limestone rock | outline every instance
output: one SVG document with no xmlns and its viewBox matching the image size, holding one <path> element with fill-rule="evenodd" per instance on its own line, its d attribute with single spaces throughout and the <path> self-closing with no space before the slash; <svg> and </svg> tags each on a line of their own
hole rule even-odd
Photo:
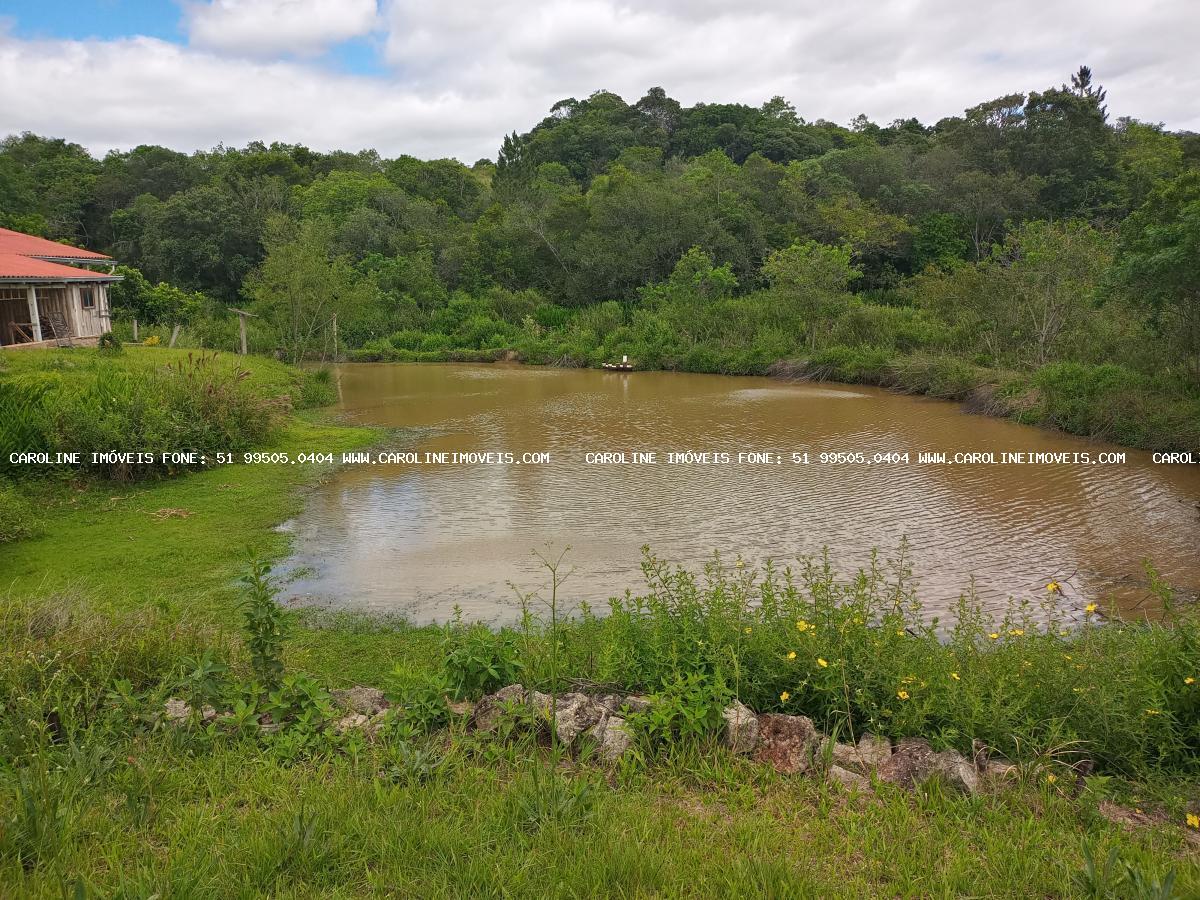
<svg viewBox="0 0 1200 900">
<path fill-rule="evenodd" d="M 623 705 L 624 709 L 631 713 L 644 713 L 649 711 L 653 705 L 654 701 L 652 697 L 643 695 L 630 695 L 624 699 Z"/>
<path fill-rule="evenodd" d="M 973 764 L 957 751 L 949 750 L 936 754 L 935 758 L 936 766 L 935 774 L 939 775 L 948 784 L 955 789 L 967 794 L 976 794 L 980 787 L 980 781 L 978 773 Z"/>
<path fill-rule="evenodd" d="M 934 777 L 941 777 L 950 787 L 969 794 L 977 793 L 980 785 L 978 774 L 973 764 L 956 751 L 934 752 L 928 742 L 919 738 L 903 738 L 895 751 L 877 770 L 881 781 L 897 784 L 910 790 Z"/>
<path fill-rule="evenodd" d="M 475 707 L 472 717 L 472 723 L 477 730 L 484 731 L 491 731 L 495 729 L 505 708 L 516 703 L 524 703 L 526 699 L 526 691 L 522 684 L 512 684 L 501 689 L 493 694 L 483 697 Z"/>
<path fill-rule="evenodd" d="M 801 773 L 807 770 L 810 757 L 818 739 L 818 734 L 814 725 L 809 717 L 767 713 L 758 716 L 759 734 L 759 743 L 754 756 L 756 761 L 770 764 L 778 772 L 785 774 Z"/>
<path fill-rule="evenodd" d="M 721 714 L 725 724 L 723 736 L 723 744 L 734 753 L 746 754 L 754 751 L 759 735 L 759 720 L 752 711 L 739 701 L 735 700 Z"/>
<path fill-rule="evenodd" d="M 891 743 L 886 739 L 868 733 L 861 736 L 857 744 L 839 743 L 834 744 L 831 755 L 832 763 L 845 769 L 866 775 L 875 770 L 890 758 L 892 754 Z M 826 749 L 822 744 L 821 753 Z"/>
<path fill-rule="evenodd" d="M 926 740 L 918 738 L 902 738 L 895 751 L 878 769 L 878 777 L 882 782 L 896 784 L 911 790 L 928 778 L 936 766 L 934 758 L 936 755 Z"/>
<path fill-rule="evenodd" d="M 982 774 L 986 778 L 999 781 L 1006 780 L 1014 780 L 1019 778 L 1020 772 L 1019 767 L 1003 759 L 995 758 L 989 758 L 984 765 Z"/>
<path fill-rule="evenodd" d="M 370 716 L 388 707 L 388 703 L 382 690 L 375 688 L 358 685 L 348 689 L 332 690 L 331 695 L 336 704 L 350 714 L 358 714 Z"/>
<path fill-rule="evenodd" d="M 857 745 L 857 752 L 859 757 L 868 768 L 876 769 L 889 759 L 893 753 L 890 739 L 872 734 L 868 732 L 861 735 Z"/>
<path fill-rule="evenodd" d="M 476 706 L 469 701 L 451 701 L 447 700 L 447 707 L 452 715 L 466 717 L 471 716 Z"/>
<path fill-rule="evenodd" d="M 371 719 L 367 715 L 360 713 L 350 713 L 334 723 L 335 732 L 342 733 L 352 730 L 365 728 Z"/>
<path fill-rule="evenodd" d="M 185 725 L 189 722 L 192 712 L 192 708 L 186 701 L 176 698 L 169 698 L 164 705 L 164 714 L 167 721 L 174 725 Z"/>
<path fill-rule="evenodd" d="M 860 773 L 846 769 L 838 765 L 831 765 L 827 773 L 827 777 L 829 781 L 838 783 L 847 789 L 860 790 L 870 789 L 870 779 Z"/>
<path fill-rule="evenodd" d="M 616 763 L 632 746 L 633 737 L 629 730 L 625 719 L 615 715 L 607 715 L 585 732 L 596 744 L 601 759 L 610 764 Z"/>
<path fill-rule="evenodd" d="M 608 713 L 584 694 L 566 694 L 559 698 L 554 715 L 555 732 L 559 742 L 569 747 L 579 735 L 595 725 Z"/>
<path fill-rule="evenodd" d="M 618 713 L 625 700 L 620 694 L 607 694 L 594 698 L 594 703 L 610 715 Z"/>
</svg>

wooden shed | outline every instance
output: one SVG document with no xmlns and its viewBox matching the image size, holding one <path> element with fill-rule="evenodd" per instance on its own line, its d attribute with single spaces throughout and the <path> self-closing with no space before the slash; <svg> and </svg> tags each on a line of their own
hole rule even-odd
<svg viewBox="0 0 1200 900">
<path fill-rule="evenodd" d="M 111 315 L 107 287 L 122 278 L 113 273 L 114 261 L 108 256 L 6 229 L 0 228 L 0 346 L 7 348 L 26 348 L 96 343 L 100 335 L 111 329 Z"/>
</svg>

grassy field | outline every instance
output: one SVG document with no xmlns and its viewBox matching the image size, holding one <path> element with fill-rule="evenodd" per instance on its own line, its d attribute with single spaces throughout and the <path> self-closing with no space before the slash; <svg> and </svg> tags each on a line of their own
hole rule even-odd
<svg viewBox="0 0 1200 900">
<path fill-rule="evenodd" d="M 890 619 L 876 607 L 890 585 L 813 571 L 761 602 L 766 576 L 729 563 L 706 582 L 650 565 L 647 594 L 601 618 L 580 618 L 548 634 L 539 623 L 500 635 L 473 628 L 416 628 L 346 616 L 286 613 L 283 692 L 306 693 L 286 728 L 273 736 L 226 726 L 165 727 L 157 716 L 167 696 L 220 697 L 221 709 L 264 694 L 241 609 L 247 548 L 270 560 L 286 552 L 287 536 L 273 527 L 297 511 L 318 467 L 232 465 L 171 478 L 123 484 L 62 476 L 13 488 L 40 519 L 40 535 L 0 545 L 0 896 L 623 896 L 1195 896 L 1200 893 L 1200 844 L 1186 817 L 1200 811 L 1195 749 L 1200 738 L 1200 688 L 1187 681 L 1199 655 L 1188 609 L 1179 626 L 1038 628 L 1015 616 L 999 631 L 975 621 L 958 644 L 922 629 L 908 596 Z M 976 730 L 1023 735 L 1022 778 L 1013 788 L 962 798 L 934 785 L 913 795 L 885 785 L 859 794 L 776 773 L 723 750 L 712 731 L 643 734 L 640 752 L 616 769 L 559 755 L 527 738 L 486 740 L 446 717 L 440 696 L 481 662 L 542 687 L 577 676 L 660 692 L 682 712 L 706 715 L 732 691 L 757 707 L 809 713 L 828 729 L 844 721 L 960 747 Z M 335 734 L 321 717 L 329 689 L 359 683 L 383 686 L 407 709 L 380 740 Z M 379 433 L 293 412 L 271 440 L 275 449 L 341 451 L 377 441 Z M 1072 735 L 1086 729 L 1088 740 L 1111 751 L 1080 798 L 1052 775 Z M 265 393 L 294 390 L 294 373 L 260 361 Z M 496 686 L 485 674 L 464 685 L 464 695 Z M 699 692 L 670 687 L 686 673 Z"/>
</svg>

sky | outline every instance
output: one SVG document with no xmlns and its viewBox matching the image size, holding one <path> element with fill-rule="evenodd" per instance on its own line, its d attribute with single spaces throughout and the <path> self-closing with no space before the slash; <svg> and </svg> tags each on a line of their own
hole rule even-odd
<svg viewBox="0 0 1200 900">
<path fill-rule="evenodd" d="M 96 154 L 150 143 L 187 151 L 259 140 L 303 143 L 317 150 L 374 148 L 386 156 L 494 158 L 505 133 L 532 128 L 559 99 L 610 89 L 632 103 L 656 85 L 681 102 L 741 102 L 758 105 L 776 94 L 789 98 L 803 118 L 847 123 L 860 112 L 882 124 L 911 115 L 929 123 L 995 97 L 1060 85 L 1083 63 L 1107 89 L 1109 113 L 1200 132 L 1200 3 L 1195 0 L 739 0 L 440 0 L 93 0 L 0 0 L 0 135 L 26 131 L 78 141 Z"/>
</svg>

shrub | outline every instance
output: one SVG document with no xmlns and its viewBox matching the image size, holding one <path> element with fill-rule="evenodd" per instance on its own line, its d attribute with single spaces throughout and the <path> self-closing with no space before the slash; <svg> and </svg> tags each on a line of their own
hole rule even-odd
<svg viewBox="0 0 1200 900">
<path fill-rule="evenodd" d="M 514 636 L 507 631 L 493 632 L 484 625 L 463 626 L 459 621 L 447 627 L 443 645 L 445 656 L 444 668 L 451 691 L 459 698 L 475 698 L 487 692 L 516 681 L 522 668 Z"/>
<path fill-rule="evenodd" d="M 156 455 L 152 460 L 120 460 L 95 466 L 91 470 L 110 478 L 124 480 L 171 473 L 176 468 L 158 458 L 161 453 L 183 450 L 242 451 L 269 440 L 291 403 L 286 396 L 265 396 L 261 390 L 247 383 L 251 373 L 246 368 L 218 366 L 215 355 L 190 353 L 165 367 L 127 366 L 122 358 L 92 358 L 91 365 L 75 366 L 68 360 L 57 368 L 32 369 L 0 378 L 0 443 L 30 451 L 90 452 L 134 449 Z M 39 470 L 12 466 L 5 455 L 0 464 L 17 476 Z"/>
<path fill-rule="evenodd" d="M 804 560 L 794 569 L 754 571 L 713 559 L 700 576 L 669 566 L 648 554 L 643 564 L 648 592 L 611 600 L 606 618 L 586 613 L 557 627 L 561 671 L 575 680 L 615 686 L 633 692 L 658 692 L 665 705 L 641 723 L 650 735 L 701 733 L 714 725 L 713 710 L 731 694 L 757 711 L 810 715 L 828 732 L 927 736 L 937 744 L 968 752 L 975 737 L 1015 759 L 1065 748 L 1092 757 L 1104 771 L 1141 776 L 1157 770 L 1200 772 L 1200 671 L 1200 608 L 1180 601 L 1150 573 L 1166 617 L 1162 622 L 1105 621 L 1093 612 L 1072 623 L 1058 611 L 1062 599 L 1048 591 L 1044 605 L 1014 604 L 996 616 L 985 613 L 969 593 L 963 596 L 951 621 L 925 618 L 902 554 L 894 564 L 876 561 L 854 577 L 840 578 L 826 559 Z M 527 643 L 525 684 L 547 684 L 549 640 Z"/>
</svg>

